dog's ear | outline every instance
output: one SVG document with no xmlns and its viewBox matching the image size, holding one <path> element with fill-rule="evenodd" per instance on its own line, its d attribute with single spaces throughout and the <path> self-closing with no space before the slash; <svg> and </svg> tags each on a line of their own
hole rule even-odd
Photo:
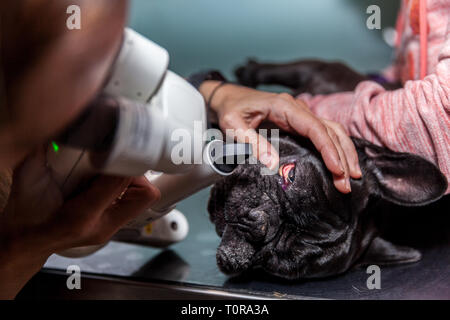
<svg viewBox="0 0 450 320">
<path fill-rule="evenodd" d="M 374 177 L 377 190 L 373 191 L 377 193 L 384 199 L 393 203 L 405 206 L 425 205 L 439 199 L 445 192 L 447 188 L 447 180 L 437 167 L 430 162 L 419 156 L 406 153 L 399 153 L 364 142 L 360 140 L 354 140 L 358 150 L 363 171 Z"/>
<path fill-rule="evenodd" d="M 388 265 L 406 263 L 410 263 L 418 261 L 421 259 L 421 253 L 414 249 L 408 247 L 398 246 L 391 243 L 377 236 L 372 242 L 369 247 L 360 260 L 357 264 L 357 266 L 363 266 L 375 264 L 378 265 Z"/>
<path fill-rule="evenodd" d="M 253 247 L 243 236 L 236 232 L 235 232 L 233 228 L 227 225 L 224 231 L 221 242 L 218 248 L 216 256 L 218 266 L 221 271 L 229 275 L 237 275 L 249 269 L 252 265 L 252 259 L 255 253 L 255 249 Z"/>
</svg>

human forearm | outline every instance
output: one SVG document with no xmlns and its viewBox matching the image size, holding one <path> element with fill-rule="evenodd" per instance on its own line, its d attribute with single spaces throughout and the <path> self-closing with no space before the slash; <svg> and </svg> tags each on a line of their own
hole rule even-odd
<svg viewBox="0 0 450 320">
<path fill-rule="evenodd" d="M 25 239 L 6 239 L 3 237 L 0 244 L 0 299 L 13 299 L 24 286 L 43 266 L 50 254 L 48 250 L 46 253 L 44 247 L 35 246 L 36 241 L 31 242 Z"/>
<path fill-rule="evenodd" d="M 259 91 L 230 83 L 225 84 L 219 88 L 221 81 L 208 80 L 202 83 L 199 89 L 200 92 L 206 101 L 210 104 L 209 107 L 210 118 L 214 123 L 218 123 L 218 113 L 227 109 L 227 106 L 232 106 L 237 104 L 241 100 L 253 95 L 257 95 L 266 100 L 268 104 L 272 104 L 274 99 L 277 97 L 277 94 L 261 91 Z"/>
<path fill-rule="evenodd" d="M 395 151 L 412 153 L 422 156 L 436 164 L 445 175 L 450 179 L 450 143 L 448 139 L 450 135 L 450 120 L 448 110 L 448 98 L 450 91 L 443 77 L 439 76 L 439 68 L 437 74 L 431 75 L 422 80 L 408 81 L 404 88 L 393 91 L 387 91 L 377 84 L 370 82 L 361 83 L 354 92 L 312 97 L 305 95 L 298 96 L 309 103 L 311 109 L 317 116 L 342 123 L 351 136 L 362 138 Z M 450 192 L 450 187 L 446 192 Z"/>
<path fill-rule="evenodd" d="M 61 192 L 45 164 L 46 160 L 43 151 L 30 155 L 24 163 L 15 170 L 10 196 L 6 207 L 0 215 L 0 298 L 13 298 L 24 285 L 43 265 L 50 255 L 74 247 L 104 244 L 123 226 L 141 213 L 160 197 L 159 190 L 150 184 L 145 177 L 130 178 L 106 176 L 100 176 L 93 179 L 87 186 L 71 197 L 63 201 Z M 40 187 L 44 181 L 44 187 Z"/>
</svg>

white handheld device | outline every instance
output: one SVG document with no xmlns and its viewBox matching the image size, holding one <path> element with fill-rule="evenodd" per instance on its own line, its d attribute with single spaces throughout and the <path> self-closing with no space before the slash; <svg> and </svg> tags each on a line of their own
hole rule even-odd
<svg viewBox="0 0 450 320">
<path fill-rule="evenodd" d="M 204 100 L 200 93 L 185 80 L 167 69 L 169 61 L 169 56 L 166 50 L 133 31 L 126 28 L 122 47 L 104 90 L 105 95 L 116 97 L 119 103 L 113 106 L 91 107 L 56 141 L 62 145 L 58 150 L 50 147 L 48 153 L 48 161 L 65 196 L 69 195 L 84 182 L 99 173 L 127 176 L 136 176 L 145 175 L 161 191 L 161 199 L 145 212 L 118 232 L 113 239 L 120 241 L 139 243 L 155 246 L 166 246 L 184 239 L 188 231 L 187 219 L 173 207 L 177 202 L 210 185 L 225 175 L 231 174 L 235 167 L 251 155 L 251 147 L 247 144 L 226 144 L 218 140 L 203 142 L 206 129 L 206 113 Z M 74 256 L 86 255 L 98 249 L 98 246 L 78 248 L 64 252 L 63 255 Z M 192 156 L 178 160 L 176 151 L 181 147 Z M 184 139 L 180 144 L 180 136 Z"/>
</svg>

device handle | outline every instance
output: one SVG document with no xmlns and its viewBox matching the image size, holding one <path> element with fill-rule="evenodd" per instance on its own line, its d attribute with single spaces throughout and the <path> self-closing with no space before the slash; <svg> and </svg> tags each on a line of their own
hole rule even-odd
<svg viewBox="0 0 450 320">
<path fill-rule="evenodd" d="M 251 154 L 251 145 L 238 143 L 226 144 L 222 141 L 218 140 L 213 140 L 206 145 L 203 151 L 203 160 L 201 164 L 194 165 L 190 171 L 182 174 L 171 174 L 147 175 L 150 182 L 160 190 L 161 197 L 151 208 L 129 223 L 126 227 L 137 228 L 142 227 L 169 212 L 178 202 L 203 189 L 213 184 L 223 177 L 232 174 L 237 165 L 244 162 Z"/>
</svg>

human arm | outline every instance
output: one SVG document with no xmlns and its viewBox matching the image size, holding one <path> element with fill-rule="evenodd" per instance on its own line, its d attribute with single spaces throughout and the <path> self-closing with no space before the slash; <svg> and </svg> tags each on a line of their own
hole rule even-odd
<svg viewBox="0 0 450 320">
<path fill-rule="evenodd" d="M 42 267 L 49 255 L 71 247 L 103 243 L 124 224 L 139 214 L 159 197 L 159 191 L 143 177 L 125 178 L 102 176 L 97 177 L 85 188 L 68 199 L 64 199 L 46 163 L 45 153 L 40 146 L 78 116 L 101 88 L 117 53 L 122 37 L 126 14 L 126 0 L 106 0 L 92 1 L 82 0 L 49 2 L 42 0 L 30 1 L 7 1 L 0 4 L 2 34 L 1 41 L 1 74 L 5 92 L 0 107 L 0 167 L 2 172 L 8 168 L 14 168 L 14 177 L 6 208 L 0 212 L 0 298 L 13 298 L 24 284 Z M 68 31 L 65 25 L 66 9 L 69 4 L 81 5 L 82 30 Z"/>
<path fill-rule="evenodd" d="M 442 49 L 434 72 L 421 80 L 407 81 L 403 88 L 393 91 L 386 91 L 380 85 L 369 81 L 359 84 L 354 92 L 335 94 L 322 96 L 300 95 L 299 98 L 306 102 L 317 116 L 342 123 L 351 136 L 363 138 L 372 142 L 389 148 L 394 151 L 415 153 L 424 157 L 436 164 L 448 179 L 450 178 L 450 41 L 448 36 Z"/>
<path fill-rule="evenodd" d="M 281 94 L 260 91 L 232 84 L 226 84 L 215 93 L 210 106 L 217 117 L 218 123 L 222 130 L 231 129 L 242 129 L 251 133 L 241 138 L 238 134 L 237 139 L 251 143 L 259 160 L 269 167 L 278 166 L 278 155 L 276 151 L 265 139 L 256 133 L 255 129 L 264 121 L 271 121 L 282 129 L 291 133 L 303 135 L 310 138 L 316 147 L 321 153 L 327 167 L 333 174 L 336 188 L 345 193 L 350 192 L 349 176 L 357 179 L 361 176 L 356 153 L 353 144 L 340 126 L 336 123 L 315 117 L 303 103 L 294 99 L 291 95 L 285 93 Z M 221 82 L 210 80 L 202 83 L 200 87 L 200 91 L 208 102 L 212 93 Z"/>
<path fill-rule="evenodd" d="M 46 166 L 46 156 L 43 149 L 31 155 L 15 170 L 9 200 L 5 209 L 0 214 L 0 299 L 12 299 L 23 286 L 43 265 L 50 255 L 73 247 L 103 244 L 123 225 L 141 213 L 160 197 L 158 189 L 150 184 L 145 177 L 128 178 L 107 176 L 97 176 L 79 193 L 65 200 L 52 174 L 51 169 Z"/>
</svg>

